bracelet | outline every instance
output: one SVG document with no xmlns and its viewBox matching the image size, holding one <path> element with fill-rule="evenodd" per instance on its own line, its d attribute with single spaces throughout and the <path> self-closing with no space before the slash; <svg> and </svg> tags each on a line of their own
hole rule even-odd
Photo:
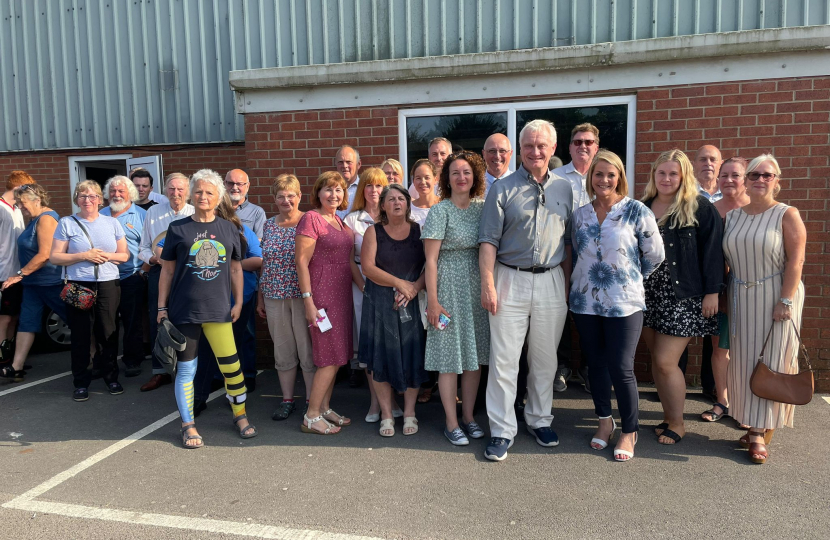
<svg viewBox="0 0 830 540">
<path fill-rule="evenodd" d="M 167 311 L 169 310 L 165 307 L 159 307 L 157 310 L 158 312 Z"/>
</svg>

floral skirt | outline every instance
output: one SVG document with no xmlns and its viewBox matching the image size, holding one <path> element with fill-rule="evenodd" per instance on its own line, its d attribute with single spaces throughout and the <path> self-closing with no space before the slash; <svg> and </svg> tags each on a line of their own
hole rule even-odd
<svg viewBox="0 0 830 540">
<path fill-rule="evenodd" d="M 671 282 L 671 278 L 668 266 L 664 261 L 649 277 L 644 283 L 646 308 L 644 315 L 643 327 L 651 328 L 665 335 L 684 337 L 719 335 L 718 320 L 717 315 L 707 318 L 702 315 L 702 297 L 695 297 L 681 300 L 676 297 Z"/>
</svg>

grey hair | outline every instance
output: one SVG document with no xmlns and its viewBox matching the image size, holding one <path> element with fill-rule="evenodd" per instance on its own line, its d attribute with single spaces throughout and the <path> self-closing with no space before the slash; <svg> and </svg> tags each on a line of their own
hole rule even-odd
<svg viewBox="0 0 830 540">
<path fill-rule="evenodd" d="M 118 186 L 126 186 L 128 190 L 129 196 L 131 201 L 135 201 L 139 199 L 139 195 L 137 189 L 132 181 L 127 176 L 117 175 L 108 180 L 103 191 L 107 198 L 109 197 L 110 188 Z"/>
<path fill-rule="evenodd" d="M 544 132 L 550 137 L 552 145 L 557 144 L 557 135 L 553 123 L 546 120 L 538 119 L 529 122 L 524 126 L 520 133 L 519 138 L 520 146 L 526 134 L 533 133 Z"/>
<path fill-rule="evenodd" d="M 177 179 L 182 179 L 186 181 L 184 182 L 188 182 L 189 180 L 187 176 L 180 172 L 174 172 L 170 174 L 165 178 L 165 184 L 164 182 L 165 188 L 172 180 Z"/>
<path fill-rule="evenodd" d="M 335 155 L 335 167 L 337 160 L 337 156 L 342 150 L 346 149 L 350 149 L 355 153 L 356 161 L 356 162 L 360 162 L 361 161 L 359 152 L 355 147 L 345 144 L 347 145 L 342 145 L 338 150 Z"/>
<path fill-rule="evenodd" d="M 225 193 L 225 187 L 221 176 L 216 172 L 210 169 L 201 169 L 194 173 L 190 178 L 190 182 L 189 187 L 190 193 L 193 193 L 197 182 L 202 181 L 210 184 L 217 188 L 220 201 L 222 199 Z"/>
</svg>

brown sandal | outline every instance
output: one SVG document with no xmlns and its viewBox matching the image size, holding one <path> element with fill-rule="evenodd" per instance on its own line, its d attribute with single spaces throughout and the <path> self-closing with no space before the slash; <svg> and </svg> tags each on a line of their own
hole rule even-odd
<svg viewBox="0 0 830 540">
<path fill-rule="evenodd" d="M 417 400 L 418 403 L 426 403 L 431 400 L 433 391 L 432 388 L 426 388 L 418 395 Z"/>
<path fill-rule="evenodd" d="M 749 449 L 750 445 L 749 438 L 749 432 L 743 436 L 739 440 L 739 445 L 745 449 Z M 774 429 L 767 429 L 764 433 L 764 437 L 765 445 L 770 445 L 773 435 Z"/>
<path fill-rule="evenodd" d="M 749 458 L 752 463 L 759 464 L 765 464 L 765 463 L 769 456 L 766 444 L 750 442 L 748 450 Z M 762 436 L 766 442 L 766 434 L 764 431 L 750 430 L 747 436 Z"/>
</svg>

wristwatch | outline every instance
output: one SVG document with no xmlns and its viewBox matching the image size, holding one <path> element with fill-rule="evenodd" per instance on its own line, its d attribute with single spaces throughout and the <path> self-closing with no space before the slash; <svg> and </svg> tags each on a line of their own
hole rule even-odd
<svg viewBox="0 0 830 540">
<path fill-rule="evenodd" d="M 786 298 L 780 298 L 779 301 L 782 304 L 792 309 L 793 303 L 792 299 Z"/>
<path fill-rule="evenodd" d="M 301 298 L 304 299 L 311 297 L 312 297 L 312 293 L 310 292 L 305 292 L 301 294 Z"/>
<path fill-rule="evenodd" d="M 22 277 L 20 278 L 25 277 L 21 269 L 16 272 L 17 276 Z"/>
</svg>

